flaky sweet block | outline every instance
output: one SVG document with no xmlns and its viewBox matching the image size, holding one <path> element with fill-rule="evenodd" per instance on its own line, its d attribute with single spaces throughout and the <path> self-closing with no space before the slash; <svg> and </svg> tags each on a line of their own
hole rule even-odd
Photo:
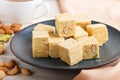
<svg viewBox="0 0 120 80">
<path fill-rule="evenodd" d="M 75 29 L 75 33 L 73 37 L 76 39 L 83 37 L 88 37 L 88 33 L 83 29 L 79 26 L 76 26 Z"/>
<path fill-rule="evenodd" d="M 74 35 L 75 33 L 75 23 L 73 15 L 65 13 L 63 14 L 59 14 L 55 16 L 55 21 L 57 33 L 58 33 L 59 37 L 69 37 Z"/>
<path fill-rule="evenodd" d="M 32 34 L 33 38 L 32 36 L 32 46 L 33 50 L 32 48 L 33 56 L 34 58 L 47 57 L 48 57 L 48 53 L 49 49 L 48 42 L 49 36 L 47 31 L 33 31 Z"/>
<path fill-rule="evenodd" d="M 108 31 L 106 25 L 102 24 L 92 24 L 87 26 L 87 31 L 90 36 L 94 36 L 97 40 L 98 41 L 100 46 L 102 46 L 107 40 L 108 42 L 109 36 L 108 35 Z"/>
<path fill-rule="evenodd" d="M 71 38 L 69 39 L 68 39 L 58 44 L 58 48 L 60 53 L 60 59 L 65 62 L 71 66 L 78 63 L 82 60 L 83 60 L 82 47 L 79 45 L 77 41 Z"/>
<path fill-rule="evenodd" d="M 50 25 L 43 24 L 39 23 L 39 25 L 38 23 L 36 27 L 34 27 L 34 31 L 38 31 L 42 30 L 46 31 L 50 34 L 55 32 L 55 27 Z"/>
<path fill-rule="evenodd" d="M 64 38 L 60 38 L 59 36 L 55 34 L 51 34 L 49 38 L 49 56 L 53 58 L 60 58 L 60 55 L 58 49 L 58 43 L 62 42 L 63 40 L 64 42 Z"/>
<path fill-rule="evenodd" d="M 87 14 L 72 14 L 74 15 L 74 19 L 76 24 L 76 26 L 80 26 L 85 30 L 86 30 L 86 26 L 90 24 L 91 24 L 91 20 Z"/>
<path fill-rule="evenodd" d="M 78 41 L 81 46 L 82 44 L 83 58 L 84 60 L 87 59 L 99 58 L 99 44 L 96 38 L 92 36 L 91 37 L 87 37 L 79 38 Z"/>
</svg>

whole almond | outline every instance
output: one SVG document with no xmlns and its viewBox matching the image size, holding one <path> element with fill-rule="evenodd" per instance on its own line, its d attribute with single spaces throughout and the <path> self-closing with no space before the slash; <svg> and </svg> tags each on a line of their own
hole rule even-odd
<svg viewBox="0 0 120 80">
<path fill-rule="evenodd" d="M 5 31 L 2 29 L 0 29 L 0 34 L 5 34 Z"/>
<path fill-rule="evenodd" d="M 11 27 L 11 25 L 6 25 L 1 28 L 4 30 L 12 28 Z"/>
<path fill-rule="evenodd" d="M 4 54 L 4 44 L 0 44 L 0 55 Z"/>
<path fill-rule="evenodd" d="M 5 65 L 5 67 L 9 68 L 9 69 L 13 68 L 16 64 L 16 61 L 12 59 L 13 60 L 8 61 Z"/>
<path fill-rule="evenodd" d="M 0 27 L 1 29 L 4 25 L 5 24 L 0 23 Z"/>
<path fill-rule="evenodd" d="M 0 55 L 4 54 L 4 49 L 0 49 Z"/>
<path fill-rule="evenodd" d="M 14 31 L 10 29 L 4 29 L 5 33 L 8 34 L 14 34 Z"/>
<path fill-rule="evenodd" d="M 28 76 L 32 74 L 32 72 L 28 69 L 24 69 L 26 68 L 22 69 L 21 70 L 22 74 L 27 75 Z"/>
<path fill-rule="evenodd" d="M 12 27 L 11 28 L 14 32 L 15 33 L 20 31 L 20 28 L 16 28 Z"/>
<path fill-rule="evenodd" d="M 9 70 L 9 69 L 5 67 L 0 67 L 0 70 L 4 71 L 6 74 Z"/>
<path fill-rule="evenodd" d="M 16 23 L 14 23 L 10 26 L 14 28 L 19 28 L 20 29 L 22 25 L 23 24 Z"/>
<path fill-rule="evenodd" d="M 4 62 L 0 61 L 0 67 L 4 67 L 5 63 L 4 65 Z"/>
<path fill-rule="evenodd" d="M 7 72 L 7 75 L 15 75 L 19 73 L 20 73 L 20 69 L 18 65 L 14 65 L 16 66 L 11 70 Z"/>
<path fill-rule="evenodd" d="M 0 70 L 0 80 L 3 80 L 6 75 L 4 71 Z"/>
</svg>

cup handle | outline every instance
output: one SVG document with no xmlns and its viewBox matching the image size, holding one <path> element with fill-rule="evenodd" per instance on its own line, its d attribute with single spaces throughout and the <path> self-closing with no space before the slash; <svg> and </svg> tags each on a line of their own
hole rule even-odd
<svg viewBox="0 0 120 80">
<path fill-rule="evenodd" d="M 43 2 L 41 3 L 39 3 L 36 7 L 37 10 L 36 11 L 34 19 L 37 19 L 45 15 L 46 15 L 49 10 L 49 5 L 47 3 Z M 39 13 L 40 11 L 39 10 L 41 6 L 45 7 L 41 9 L 45 9 L 43 10 L 45 11 L 41 10 L 42 14 L 40 16 Z M 42 11 L 43 11 L 43 12 L 42 13 Z"/>
</svg>

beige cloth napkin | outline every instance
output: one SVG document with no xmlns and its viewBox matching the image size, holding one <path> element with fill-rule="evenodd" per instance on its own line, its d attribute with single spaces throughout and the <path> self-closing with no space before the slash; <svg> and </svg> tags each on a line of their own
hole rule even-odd
<svg viewBox="0 0 120 80">
<path fill-rule="evenodd" d="M 118 0 L 58 0 L 59 6 L 60 9 L 62 13 L 66 12 L 71 13 L 86 13 L 90 15 L 88 16 L 90 16 L 92 20 L 94 20 L 106 23 L 113 26 L 118 29 L 120 30 L 120 21 L 119 23 L 120 19 L 120 1 Z M 98 68 L 87 70 L 83 70 L 73 79 L 76 80 L 93 80 L 97 77 L 99 78 L 101 75 L 109 71 L 113 70 L 114 69 L 114 65 L 116 70 L 116 65 L 119 61 L 119 59 L 109 64 Z M 110 80 L 115 80 L 117 79 L 113 79 L 113 78 Z M 107 79 L 105 80 L 109 80 L 111 79 Z M 108 76 L 107 73 L 106 75 Z M 120 66 L 120 63 L 119 64 Z M 118 79 L 119 80 L 120 78 Z"/>
<path fill-rule="evenodd" d="M 87 70 L 83 70 L 73 79 L 76 80 L 120 80 L 120 75 L 119 77 L 120 73 L 120 61 L 118 64 L 113 67 L 114 66 L 104 67 L 93 69 Z"/>
</svg>

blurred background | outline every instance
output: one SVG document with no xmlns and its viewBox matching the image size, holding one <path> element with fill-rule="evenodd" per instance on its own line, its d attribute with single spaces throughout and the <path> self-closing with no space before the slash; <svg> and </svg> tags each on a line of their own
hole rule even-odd
<svg viewBox="0 0 120 80">
<path fill-rule="evenodd" d="M 44 2 L 48 4 L 49 10 L 46 15 L 45 15 L 34 21 L 32 22 L 40 22 L 42 20 L 54 18 L 57 13 L 62 13 L 66 12 L 71 13 L 86 13 L 90 16 L 92 20 L 94 20 L 110 24 L 111 25 L 117 27 L 115 28 L 119 28 L 120 22 L 119 24 L 120 18 L 120 0 L 42 0 L 42 2 Z M 2 11 L 1 10 L 4 10 L 4 8 L 0 7 L 0 12 L 1 13 Z M 2 18 L 2 16 L 0 16 L 0 21 Z M 40 14 L 42 11 L 43 10 L 40 10 Z"/>
<path fill-rule="evenodd" d="M 66 12 L 73 13 L 86 13 L 90 16 L 92 20 L 94 20 L 106 23 L 111 25 L 114 26 L 119 29 L 120 24 L 119 20 L 120 22 L 120 1 L 118 0 L 43 0 L 49 4 L 49 7 L 50 9 L 46 16 L 47 17 L 53 17 L 58 13 L 62 13 Z"/>
</svg>

